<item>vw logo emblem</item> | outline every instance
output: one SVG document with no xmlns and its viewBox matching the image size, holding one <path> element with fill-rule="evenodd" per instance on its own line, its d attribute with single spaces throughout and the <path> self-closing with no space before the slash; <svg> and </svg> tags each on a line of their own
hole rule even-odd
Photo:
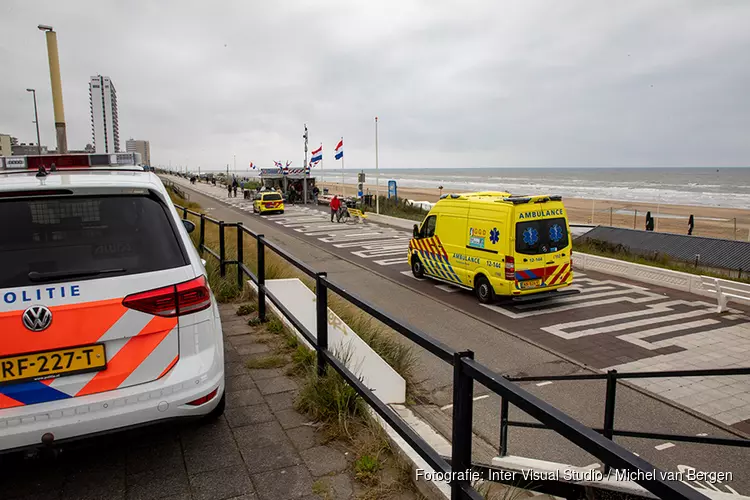
<svg viewBox="0 0 750 500">
<path fill-rule="evenodd" d="M 45 306 L 36 305 L 30 307 L 24 311 L 22 318 L 24 326 L 29 330 L 35 332 L 39 332 L 48 328 L 52 322 L 52 312 Z"/>
</svg>

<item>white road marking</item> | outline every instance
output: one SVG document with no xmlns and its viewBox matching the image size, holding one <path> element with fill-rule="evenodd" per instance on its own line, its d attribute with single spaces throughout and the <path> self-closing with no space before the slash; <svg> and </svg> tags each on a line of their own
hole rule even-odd
<svg viewBox="0 0 750 500">
<path fill-rule="evenodd" d="M 486 395 L 481 395 L 473 398 L 473 401 L 478 401 L 489 398 L 491 396 L 488 394 L 484 394 Z M 455 405 L 451 404 L 448 404 L 441 407 L 440 406 L 440 410 L 446 410 L 450 409 Z"/>
<path fill-rule="evenodd" d="M 640 339 L 667 333 L 671 333 L 679 331 L 708 326 L 719 323 L 721 321 L 710 319 L 704 319 L 704 320 L 682 323 L 675 325 L 670 325 L 639 332 L 618 336 L 617 338 L 634 344 L 649 350 L 653 350 L 672 345 L 674 345 L 674 339 L 667 339 L 652 343 Z M 708 313 L 713 313 L 713 310 Z"/>
<path fill-rule="evenodd" d="M 705 437 L 709 435 L 706 433 L 699 433 L 695 435 L 698 437 Z"/>
<path fill-rule="evenodd" d="M 621 302 L 626 302 L 636 304 L 663 299 L 663 296 L 656 294 L 649 294 L 649 296 L 638 298 L 627 297 L 622 294 L 616 294 L 619 296 L 600 300 L 575 304 L 568 304 L 556 307 L 551 307 L 534 311 L 530 311 L 521 313 L 516 313 L 498 306 L 485 304 L 481 304 L 482 306 L 504 315 L 513 319 L 518 319 L 545 314 L 555 313 L 582 308 L 589 308 L 594 306 L 611 304 Z M 609 292 L 614 296 L 617 292 Z"/>
<path fill-rule="evenodd" d="M 397 249 L 375 250 L 364 250 L 351 252 L 352 254 L 362 258 L 368 258 L 390 256 L 399 255 L 404 256 L 402 260 L 406 260 L 405 254 L 405 250 L 401 248 Z"/>
<path fill-rule="evenodd" d="M 428 279 L 424 278 L 419 278 L 415 277 L 411 271 L 402 271 L 401 274 L 409 277 L 418 281 L 425 281 Z"/>
<path fill-rule="evenodd" d="M 638 327 L 648 326 L 655 323 L 662 323 L 672 321 L 680 320 L 713 313 L 713 310 L 707 310 L 703 310 L 693 311 L 668 315 L 654 318 L 648 318 L 634 321 L 615 324 L 597 328 L 593 328 L 579 331 L 562 335 L 555 333 L 555 334 L 567 339 L 580 338 L 580 337 L 594 335 L 602 333 L 608 333 L 625 330 Z M 544 331 L 549 331 L 546 327 Z"/>
<path fill-rule="evenodd" d="M 657 444 L 654 448 L 659 451 L 663 451 L 663 450 L 671 448 L 676 446 L 673 443 L 669 442 L 658 445 Z"/>
<path fill-rule="evenodd" d="M 646 326 L 655 323 L 684 319 L 712 313 L 715 308 L 706 309 L 709 305 L 703 301 L 693 302 L 678 300 L 652 305 L 646 305 L 646 309 L 596 317 L 578 321 L 557 324 L 542 328 L 544 331 L 566 339 L 572 339 L 601 333 L 619 331 L 637 327 Z M 567 330 L 583 326 L 587 326 L 625 319 L 661 314 L 673 311 L 676 305 L 685 305 L 703 308 L 699 310 L 658 317 L 652 317 L 589 329 L 571 332 Z"/>
<path fill-rule="evenodd" d="M 435 288 L 439 289 L 448 293 L 454 293 L 460 291 L 461 289 L 457 287 L 449 285 L 444 285 L 440 284 L 442 285 L 435 285 Z"/>
<path fill-rule="evenodd" d="M 535 384 L 538 387 L 540 387 L 553 384 L 553 382 L 551 381 L 546 381 Z"/>
<path fill-rule="evenodd" d="M 407 263 L 407 261 L 406 257 L 402 257 L 404 258 L 395 258 L 391 259 L 375 260 L 374 263 L 375 263 L 382 266 L 386 266 L 398 264 L 404 263 L 403 264 Z M 406 273 L 411 274 L 410 270 L 405 272 Z"/>
</svg>

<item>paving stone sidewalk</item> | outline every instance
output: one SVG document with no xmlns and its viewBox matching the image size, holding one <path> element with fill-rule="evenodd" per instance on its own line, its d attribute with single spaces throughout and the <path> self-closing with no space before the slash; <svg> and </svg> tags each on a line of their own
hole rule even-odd
<svg viewBox="0 0 750 500">
<path fill-rule="evenodd" d="M 83 441 L 65 449 L 56 457 L 0 456 L 0 498 L 31 500 L 64 499 L 116 499 L 141 500 L 163 498 L 171 500 L 226 500 L 348 499 L 357 497 L 364 491 L 352 472 L 353 456 L 338 442 L 324 444 L 324 435 L 293 407 L 299 386 L 281 369 L 248 370 L 245 361 L 268 351 L 268 347 L 247 323 L 247 319 L 236 315 L 236 305 L 220 305 L 225 338 L 227 407 L 224 416 L 211 423 L 165 424 Z"/>
</svg>

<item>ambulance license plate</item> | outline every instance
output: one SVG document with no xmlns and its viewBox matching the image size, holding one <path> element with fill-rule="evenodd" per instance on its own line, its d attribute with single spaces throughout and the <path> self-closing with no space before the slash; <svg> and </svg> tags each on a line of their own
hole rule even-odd
<svg viewBox="0 0 750 500">
<path fill-rule="evenodd" d="M 20 355 L 0 358 L 0 384 L 19 382 L 27 380 L 39 380 L 80 373 L 104 370 L 106 366 L 105 350 L 103 343 L 85 346 Z"/>
<path fill-rule="evenodd" d="M 540 279 L 533 279 L 535 280 L 531 280 L 519 281 L 519 285 L 521 289 L 523 289 L 536 288 L 542 286 L 542 280 Z"/>
</svg>

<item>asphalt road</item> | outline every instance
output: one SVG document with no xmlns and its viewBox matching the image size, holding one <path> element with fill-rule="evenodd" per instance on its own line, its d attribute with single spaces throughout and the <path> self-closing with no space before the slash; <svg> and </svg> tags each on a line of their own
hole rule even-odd
<svg viewBox="0 0 750 500">
<path fill-rule="evenodd" d="M 282 216 L 261 217 L 193 191 L 190 199 L 199 203 L 214 217 L 226 221 L 241 221 L 248 227 L 283 245 L 286 249 L 349 290 L 458 350 L 472 349 L 480 362 L 502 374 L 548 375 L 585 372 L 582 363 L 598 369 L 655 354 L 612 340 L 609 345 L 575 340 L 573 344 L 539 333 L 544 328 L 557 327 L 547 319 L 559 315 L 561 321 L 610 325 L 598 319 L 604 314 L 632 314 L 635 305 L 650 301 L 648 294 L 663 295 L 668 291 L 653 287 L 643 293 L 636 284 L 621 280 L 610 284 L 608 276 L 589 273 L 580 279 L 582 292 L 571 301 L 535 307 L 510 305 L 491 308 L 481 307 L 471 294 L 449 287 L 436 287 L 435 282 L 414 280 L 403 263 L 402 240 L 405 231 L 381 226 L 376 232 L 362 226 L 327 224 L 318 213 L 296 213 L 293 206 Z M 747 473 L 748 449 L 677 443 L 631 438 L 615 438 L 618 442 L 660 468 L 670 470 L 692 467 L 704 471 L 732 471 L 734 480 L 714 487 L 724 492 L 750 493 L 750 477 Z M 616 428 L 685 434 L 735 437 L 722 427 L 621 383 L 618 388 Z M 522 383 L 525 389 L 588 425 L 601 427 L 604 403 L 604 384 L 600 382 L 556 382 L 552 384 Z M 452 372 L 446 364 L 416 347 L 419 360 L 418 374 L 419 400 L 414 409 L 427 418 L 434 427 L 444 432 L 450 428 L 450 412 Z M 597 460 L 550 431 L 512 428 L 509 437 L 509 454 L 584 466 L 595 464 Z M 474 432 L 485 443 L 478 443 L 476 458 L 487 460 L 486 450 L 497 447 L 499 439 L 499 399 L 478 385 L 475 389 Z M 693 314 L 689 297 L 682 297 L 689 305 L 678 314 Z M 511 419 L 526 419 L 518 410 L 511 410 Z M 670 317 L 662 321 L 675 323 L 685 320 Z M 231 200 L 236 205 L 244 204 L 239 200 Z"/>
</svg>

